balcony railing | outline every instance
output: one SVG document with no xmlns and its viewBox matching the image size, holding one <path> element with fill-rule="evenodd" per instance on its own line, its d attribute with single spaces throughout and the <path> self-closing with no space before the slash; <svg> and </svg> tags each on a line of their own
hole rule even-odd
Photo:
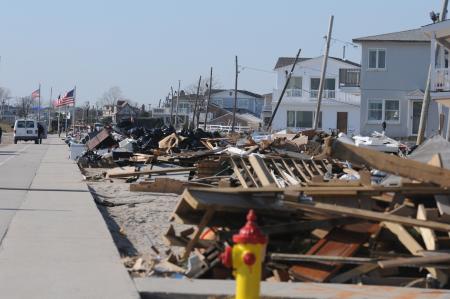
<svg viewBox="0 0 450 299">
<path fill-rule="evenodd" d="M 264 105 L 262 109 L 263 112 L 271 112 L 272 110 L 272 105 Z"/>
<path fill-rule="evenodd" d="M 302 95 L 302 89 L 287 89 L 286 92 L 286 96 L 289 97 L 301 97 Z"/>
<path fill-rule="evenodd" d="M 434 70 L 433 83 L 433 90 L 440 91 L 450 91 L 450 69 L 444 68 L 438 68 Z"/>
<path fill-rule="evenodd" d="M 360 76 L 361 70 L 359 69 L 347 69 L 341 68 L 343 69 L 339 69 L 339 87 L 359 87 L 360 85 Z"/>
<path fill-rule="evenodd" d="M 336 94 L 335 90 L 323 90 L 323 94 L 322 97 L 326 99 L 331 99 L 335 98 Z M 318 96 L 319 90 L 310 90 L 310 97 L 313 98 L 318 98 Z"/>
</svg>

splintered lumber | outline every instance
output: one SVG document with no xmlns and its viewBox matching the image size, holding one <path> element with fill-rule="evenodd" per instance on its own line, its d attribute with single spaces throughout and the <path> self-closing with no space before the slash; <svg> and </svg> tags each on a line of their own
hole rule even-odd
<svg viewBox="0 0 450 299">
<path fill-rule="evenodd" d="M 410 159 L 406 159 L 372 150 L 359 147 L 328 138 L 325 141 L 326 148 L 324 153 L 336 159 L 346 160 L 356 164 L 361 164 L 372 167 L 376 169 L 404 177 L 424 182 L 428 182 L 437 184 L 443 187 L 450 187 L 450 170 L 433 166 Z"/>
<path fill-rule="evenodd" d="M 371 224 L 367 222 L 363 224 L 347 225 L 342 228 L 336 228 L 330 231 L 325 237 L 321 239 L 312 247 L 308 251 L 305 255 L 316 256 L 328 256 L 351 257 L 360 247 L 364 243 L 369 239 L 370 235 L 378 229 L 379 224 Z M 299 265 L 294 265 L 289 269 L 289 273 L 298 280 L 314 282 L 324 282 L 329 280 L 331 276 L 335 274 L 342 266 L 342 262 L 338 261 L 316 262 L 312 263 L 303 263 Z"/>
<path fill-rule="evenodd" d="M 388 260 L 378 261 L 378 265 L 383 269 L 406 266 L 410 266 L 412 265 L 417 266 L 430 264 L 435 263 L 441 263 L 450 262 L 450 254 L 439 254 L 432 256 L 417 257 L 405 258 L 400 258 Z"/>
<path fill-rule="evenodd" d="M 265 164 L 263 159 L 260 157 L 255 155 L 251 155 L 248 159 L 258 179 L 261 183 L 262 186 L 276 186 L 277 184 L 275 179 L 272 175 L 270 171 Z"/>
<path fill-rule="evenodd" d="M 420 232 L 426 248 L 428 250 L 434 250 L 438 249 L 437 243 L 437 239 L 436 235 L 433 230 L 429 229 L 430 228 L 419 227 L 419 232 Z M 418 206 L 417 213 L 417 219 L 423 220 L 427 221 L 427 213 L 425 208 L 423 204 L 419 204 Z"/>
<path fill-rule="evenodd" d="M 272 261 L 276 261 L 278 262 L 282 261 L 295 262 L 327 262 L 334 263 L 355 264 L 376 264 L 379 260 L 375 258 L 353 257 L 334 256 L 320 255 L 293 254 L 273 253 L 268 256 Z"/>
<path fill-rule="evenodd" d="M 178 167 L 174 168 L 154 169 L 147 170 L 133 171 L 124 171 L 120 169 L 119 170 L 115 169 L 108 170 L 106 176 L 108 178 L 119 178 L 135 176 L 143 175 L 160 174 L 170 173 L 185 172 L 195 171 L 198 168 L 194 167 Z"/>
<path fill-rule="evenodd" d="M 186 246 L 185 251 L 182 258 L 183 261 L 187 260 L 192 250 L 198 241 L 199 239 L 201 234 L 206 227 L 210 221 L 214 214 L 214 208 L 208 208 L 205 213 L 200 222 L 195 229 L 194 235 L 192 239 L 190 240 Z"/>
<path fill-rule="evenodd" d="M 306 211 L 319 212 L 323 212 L 337 215 L 341 215 L 370 220 L 375 221 L 387 221 L 408 226 L 412 226 L 423 227 L 439 231 L 448 232 L 450 231 L 450 225 L 448 224 L 432 221 L 427 221 L 383 213 L 360 209 L 322 203 L 299 203 L 284 201 L 284 205 L 291 208 Z"/>
<path fill-rule="evenodd" d="M 390 222 L 384 222 L 383 225 L 399 238 L 399 240 L 410 253 L 414 255 L 423 255 L 423 249 L 421 245 L 415 240 L 403 226 L 399 224 Z M 426 270 L 443 285 L 447 284 L 448 277 L 445 273 L 438 269 L 430 267 L 426 267 Z"/>
</svg>

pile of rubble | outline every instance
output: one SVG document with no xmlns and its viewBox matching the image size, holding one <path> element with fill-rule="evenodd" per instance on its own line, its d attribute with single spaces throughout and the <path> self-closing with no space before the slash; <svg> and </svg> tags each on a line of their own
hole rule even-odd
<svg viewBox="0 0 450 299">
<path fill-rule="evenodd" d="M 101 165 L 116 166 L 100 176 L 105 179 L 121 178 L 129 182 L 130 192 L 180 193 L 179 200 L 169 220 L 174 224 L 181 223 L 185 226 L 170 225 L 163 237 L 172 248 L 162 254 L 155 248 L 160 259 L 151 261 L 136 258 L 127 261 L 133 274 L 172 277 L 232 279 L 232 271 L 221 264 L 221 254 L 226 246 L 233 244 L 232 237 L 243 226 L 247 212 L 252 209 L 256 212 L 261 230 L 269 238 L 263 269 L 263 280 L 350 283 L 438 288 L 448 288 L 450 236 L 450 170 L 446 170 L 448 143 L 436 137 L 430 140 L 405 157 L 412 150 L 405 145 L 380 134 L 369 138 L 341 136 L 337 137 L 306 130 L 298 134 L 278 133 L 256 142 L 251 136 L 210 134 L 201 130 L 176 132 L 170 128 L 156 130 L 132 129 L 125 132 L 105 130 L 86 141 L 87 151 L 78 160 L 81 167 L 95 167 L 98 161 L 109 161 Z M 169 174 L 186 173 L 182 180 Z"/>
</svg>

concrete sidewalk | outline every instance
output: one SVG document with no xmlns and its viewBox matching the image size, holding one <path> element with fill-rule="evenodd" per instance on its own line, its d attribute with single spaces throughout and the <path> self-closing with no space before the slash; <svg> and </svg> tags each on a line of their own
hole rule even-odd
<svg viewBox="0 0 450 299">
<path fill-rule="evenodd" d="M 68 147 L 55 136 L 51 136 L 46 141 L 48 148 L 42 159 L 23 202 L 14 215 L 0 249 L 0 297 L 5 298 L 140 298 L 134 284 L 120 260 L 119 255 L 104 221 L 92 198 L 76 164 L 68 159 Z"/>
</svg>

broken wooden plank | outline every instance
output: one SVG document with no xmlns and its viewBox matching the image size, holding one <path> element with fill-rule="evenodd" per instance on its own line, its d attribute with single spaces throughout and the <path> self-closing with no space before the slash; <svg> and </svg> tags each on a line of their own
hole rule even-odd
<svg viewBox="0 0 450 299">
<path fill-rule="evenodd" d="M 341 228 L 336 228 L 330 231 L 325 237 L 321 239 L 312 247 L 308 251 L 306 255 L 332 256 L 349 257 L 353 255 L 360 247 L 364 243 L 365 243 L 373 232 L 378 229 L 379 224 L 371 224 L 366 222 L 362 224 L 348 225 Z M 306 262 L 301 264 L 292 266 L 289 270 L 290 274 L 297 279 L 304 281 L 319 282 L 324 282 L 329 280 L 343 265 L 339 262 L 320 262 L 308 263 Z"/>
<path fill-rule="evenodd" d="M 329 138 L 325 140 L 326 147 L 325 154 L 338 159 L 345 160 L 358 164 L 362 164 L 383 171 L 404 177 L 424 182 L 429 182 L 437 184 L 443 187 L 450 187 L 450 170 L 433 166 L 409 159 L 406 159 L 376 151 L 347 144 L 331 138 Z"/>
<path fill-rule="evenodd" d="M 262 186 L 276 186 L 276 181 L 274 177 L 272 175 L 270 171 L 265 164 L 263 159 L 260 157 L 255 155 L 251 155 L 248 159 L 258 179 L 261 183 Z"/>
<path fill-rule="evenodd" d="M 450 226 L 449 224 L 431 221 L 427 221 L 383 213 L 341 206 L 322 203 L 299 203 L 284 201 L 284 205 L 291 208 L 306 211 L 310 211 L 325 212 L 331 214 L 348 216 L 370 220 L 375 221 L 387 221 L 404 225 L 411 226 L 423 227 L 446 232 L 450 232 Z"/>
<path fill-rule="evenodd" d="M 423 255 L 423 249 L 421 245 L 413 238 L 403 226 L 397 223 L 389 222 L 383 222 L 383 225 L 399 238 L 399 240 L 411 254 L 416 255 Z M 442 286 L 447 283 L 448 277 L 445 273 L 440 270 L 430 267 L 426 267 L 426 269 L 434 278 L 438 279 Z"/>
<path fill-rule="evenodd" d="M 142 175 L 161 174 L 169 173 L 186 172 L 194 171 L 198 168 L 194 167 L 176 167 L 174 168 L 154 169 L 135 171 L 126 171 L 114 169 L 108 170 L 106 176 L 108 178 L 118 178 L 136 176 Z"/>
<path fill-rule="evenodd" d="M 292 262 L 326 262 L 333 263 L 354 264 L 375 264 L 380 261 L 376 258 L 354 257 L 338 256 L 318 255 L 296 254 L 272 253 L 268 256 L 273 261 L 279 262 L 283 261 Z"/>
</svg>

